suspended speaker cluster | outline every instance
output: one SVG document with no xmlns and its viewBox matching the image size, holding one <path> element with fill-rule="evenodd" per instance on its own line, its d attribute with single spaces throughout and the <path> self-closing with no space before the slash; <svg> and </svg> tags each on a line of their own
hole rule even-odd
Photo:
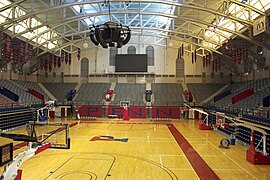
<svg viewBox="0 0 270 180">
<path fill-rule="evenodd" d="M 103 48 L 114 47 L 120 48 L 128 43 L 131 37 L 131 31 L 128 26 L 127 26 L 110 21 L 103 24 L 91 27 L 90 28 L 90 38 L 93 43 L 98 46 L 100 44 Z"/>
</svg>

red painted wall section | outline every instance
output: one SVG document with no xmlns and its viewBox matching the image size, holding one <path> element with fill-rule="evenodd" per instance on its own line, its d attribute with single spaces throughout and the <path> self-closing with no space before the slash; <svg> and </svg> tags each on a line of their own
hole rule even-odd
<svg viewBox="0 0 270 180">
<path fill-rule="evenodd" d="M 176 106 L 153 106 L 152 109 L 152 118 L 162 118 L 179 119 L 180 117 L 180 107 Z"/>
<path fill-rule="evenodd" d="M 77 113 L 79 113 L 81 117 L 85 116 L 90 117 L 96 117 L 101 118 L 102 116 L 102 106 L 92 105 L 84 105 L 80 107 Z"/>
</svg>

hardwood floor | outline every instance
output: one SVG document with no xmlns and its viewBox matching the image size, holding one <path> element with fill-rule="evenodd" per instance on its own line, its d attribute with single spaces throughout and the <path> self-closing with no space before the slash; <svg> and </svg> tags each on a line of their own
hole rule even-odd
<svg viewBox="0 0 270 180">
<path fill-rule="evenodd" d="M 197 160 L 189 161 L 185 154 L 196 151 L 203 160 L 220 179 L 270 179 L 270 165 L 254 165 L 246 161 L 245 156 L 245 152 L 246 148 L 238 144 L 227 149 L 221 149 L 218 147 L 220 140 L 225 137 L 214 131 L 203 131 L 198 129 L 198 122 L 195 120 L 182 120 L 168 121 L 168 124 L 172 124 L 178 130 L 191 146 L 191 148 L 183 149 L 177 144 L 176 140 L 165 123 L 155 123 L 151 121 L 136 120 L 130 121 L 114 121 L 105 120 L 86 123 L 83 122 L 70 128 L 71 149 L 67 150 L 59 149 L 49 149 L 27 160 L 21 167 L 23 171 L 23 179 L 27 180 L 36 179 L 107 179 L 121 180 L 132 179 L 138 180 L 147 179 L 207 179 L 207 177 L 200 177 L 194 168 L 194 163 L 198 163 Z M 10 141 L 4 138 L 0 138 L 0 145 Z M 16 154 L 26 148 L 25 147 L 15 151 Z M 2 166 L 0 173 L 4 172 Z M 67 122 L 74 122 L 74 119 Z"/>
</svg>

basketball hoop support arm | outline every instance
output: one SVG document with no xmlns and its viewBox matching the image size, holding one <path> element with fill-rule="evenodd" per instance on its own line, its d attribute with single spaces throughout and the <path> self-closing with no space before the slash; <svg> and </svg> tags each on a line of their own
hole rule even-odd
<svg viewBox="0 0 270 180">
<path fill-rule="evenodd" d="M 34 148 L 33 149 L 32 144 L 33 143 L 29 142 L 28 147 L 28 149 L 23 152 L 20 153 L 14 157 L 13 161 L 9 163 L 5 166 L 3 174 L 2 174 L 0 179 L 7 180 L 9 180 L 15 178 L 16 180 L 17 173 L 19 169 L 23 162 L 24 162 L 27 160 L 40 152 L 41 152 L 50 147 L 51 144 L 49 143 L 44 144 L 40 146 L 38 146 Z"/>
</svg>

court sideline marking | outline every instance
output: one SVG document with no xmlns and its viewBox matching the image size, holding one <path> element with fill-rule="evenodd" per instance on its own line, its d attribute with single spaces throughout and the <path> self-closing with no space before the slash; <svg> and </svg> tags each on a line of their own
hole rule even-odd
<svg viewBox="0 0 270 180">
<path fill-rule="evenodd" d="M 231 157 L 226 154 L 223 154 L 223 152 L 213 144 L 211 142 L 207 142 L 216 149 L 223 155 L 225 156 L 238 166 L 243 170 L 253 177 L 253 178 L 258 179 L 258 178 L 243 167 L 238 163 L 231 158 Z M 204 139 L 206 138 L 197 132 L 192 128 L 186 124 L 183 124 L 192 130 L 194 132 Z"/>
<path fill-rule="evenodd" d="M 195 171 L 199 177 L 200 179 L 205 180 L 203 179 L 207 180 L 211 179 L 212 180 L 218 180 L 220 179 L 215 173 L 202 158 L 189 143 L 185 138 L 176 128 L 173 124 L 167 124 L 167 126 L 177 143 L 180 147 L 184 153 Z"/>
</svg>

